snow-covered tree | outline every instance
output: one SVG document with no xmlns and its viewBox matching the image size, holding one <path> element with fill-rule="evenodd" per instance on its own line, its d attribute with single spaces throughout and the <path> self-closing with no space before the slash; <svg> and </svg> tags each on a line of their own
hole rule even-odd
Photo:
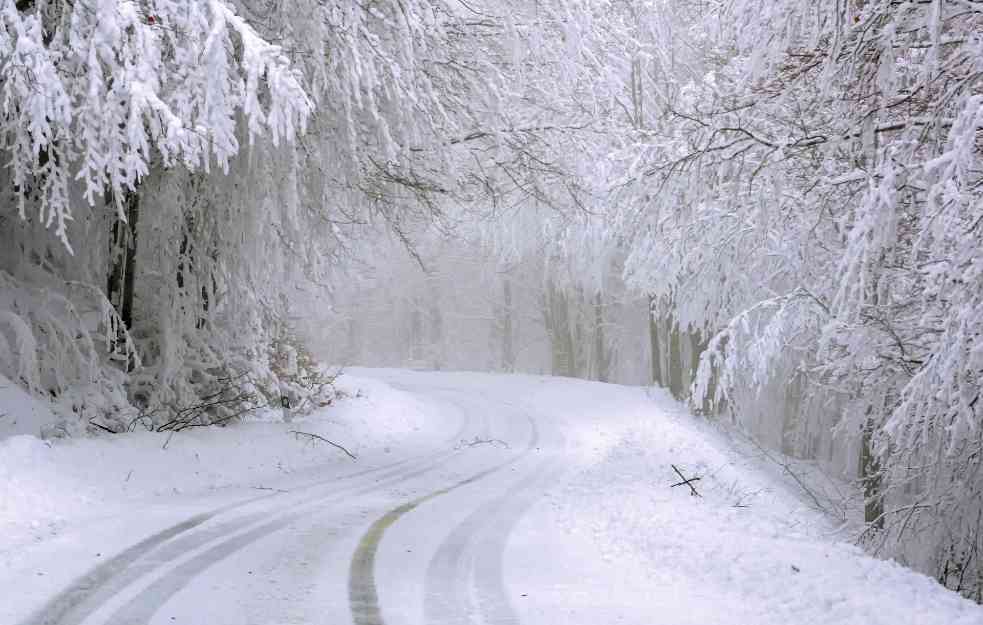
<svg viewBox="0 0 983 625">
<path fill-rule="evenodd" d="M 865 489 L 871 543 L 969 593 L 976 592 L 977 551 L 980 490 L 978 440 L 979 332 L 980 196 L 980 13 L 972 3 L 891 1 L 818 3 L 789 0 L 773 3 L 683 3 L 668 17 L 650 4 L 640 13 L 652 27 L 632 30 L 651 51 L 636 70 L 637 51 L 613 48 L 622 59 L 621 75 L 631 94 L 647 93 L 643 130 L 621 152 L 620 223 L 629 223 L 634 237 L 626 270 L 632 284 L 652 296 L 670 325 L 712 335 L 695 388 L 697 396 L 714 397 L 751 430 L 791 452 L 824 460 L 845 474 L 858 475 Z"/>
<path fill-rule="evenodd" d="M 765 443 L 857 480 L 865 498 L 866 542 L 968 594 L 979 593 L 981 573 L 983 310 L 983 95 L 983 14 L 972 0 L 703 1 L 689 0 L 384 0 L 376 2 L 301 0 L 0 0 L 0 373 L 101 427 L 152 426 L 236 381 L 251 398 L 298 394 L 294 308 L 320 296 L 335 331 L 315 338 L 327 354 L 377 363 L 535 371 L 622 381 L 654 380 L 704 413 L 726 415 Z"/>
<path fill-rule="evenodd" d="M 267 141 L 275 148 L 302 133 L 313 109 L 301 76 L 280 46 L 266 42 L 228 2 L 82 0 L 77 2 L 4 0 L 0 5 L 0 149 L 5 165 L 2 175 L 5 258 L 1 268 L 11 295 L 4 303 L 6 337 L 16 336 L 17 348 L 0 349 L 8 371 L 30 387 L 49 394 L 86 419 L 120 411 L 129 404 L 120 391 L 123 373 L 140 368 L 141 353 L 134 341 L 134 294 L 149 285 L 134 283 L 138 275 L 157 276 L 152 291 L 162 296 L 167 310 L 196 314 L 175 303 L 194 266 L 200 268 L 227 250 L 190 246 L 188 235 L 181 241 L 181 227 L 219 223 L 232 237 L 243 221 L 225 220 L 206 202 L 198 201 L 198 190 L 225 176 L 244 147 Z M 171 348 L 193 340 L 186 331 L 162 337 Z M 161 255 L 185 257 L 178 269 L 161 263 Z M 107 360 L 120 359 L 123 371 L 104 366 Z M 210 286 L 203 286 L 198 298 L 207 296 Z M 145 257 L 149 265 L 136 264 L 137 257 Z"/>
</svg>

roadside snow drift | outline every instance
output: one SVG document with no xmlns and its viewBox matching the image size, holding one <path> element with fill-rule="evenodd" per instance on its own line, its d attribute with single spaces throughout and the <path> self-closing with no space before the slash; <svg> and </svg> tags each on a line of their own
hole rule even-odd
<svg viewBox="0 0 983 625">
<path fill-rule="evenodd" d="M 342 376 L 337 385 L 347 399 L 290 423 L 281 423 L 279 411 L 256 414 L 251 421 L 220 427 L 190 429 L 179 433 L 136 432 L 92 438 L 44 440 L 24 433 L 0 440 L 0 571 L 31 559 L 30 547 L 44 545 L 73 532 L 96 530 L 139 509 L 153 508 L 160 518 L 149 517 L 118 532 L 106 549 L 120 548 L 180 517 L 211 504 L 214 497 L 233 500 L 270 492 L 282 481 L 346 470 L 354 466 L 351 460 L 334 447 L 291 431 L 309 432 L 341 444 L 359 457 L 387 456 L 428 446 L 448 426 L 439 412 L 414 397 L 373 379 Z M 2 403 L 1 413 L 40 409 L 25 396 L 12 404 Z M 0 600 L 0 623 L 8 623 L 3 617 L 5 602 Z"/>
</svg>

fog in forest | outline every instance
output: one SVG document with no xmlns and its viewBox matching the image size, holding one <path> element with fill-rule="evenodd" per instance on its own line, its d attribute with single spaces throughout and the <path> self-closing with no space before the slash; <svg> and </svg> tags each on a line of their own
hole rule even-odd
<svg viewBox="0 0 983 625">
<path fill-rule="evenodd" d="M 979 1 L 409 0 L 366 2 L 307 0 L 0 0 L 0 387 L 44 410 L 2 423 L 0 433 L 66 441 L 179 432 L 264 418 L 300 418 L 342 400 L 328 392 L 338 372 L 362 367 L 556 376 L 664 391 L 697 421 L 718 424 L 785 468 L 799 462 L 831 488 L 805 495 L 869 554 L 896 561 L 979 603 L 983 590 L 983 13 Z"/>
</svg>

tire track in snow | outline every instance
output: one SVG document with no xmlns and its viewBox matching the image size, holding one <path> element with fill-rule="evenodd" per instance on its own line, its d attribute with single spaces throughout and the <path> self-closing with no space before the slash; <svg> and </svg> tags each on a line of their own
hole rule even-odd
<svg viewBox="0 0 983 625">
<path fill-rule="evenodd" d="M 198 533 L 193 530 L 224 514 L 267 499 L 283 498 L 283 494 L 273 493 L 252 498 L 196 515 L 145 538 L 101 564 L 94 567 L 48 601 L 20 625 L 79 625 L 121 591 L 138 580 L 159 570 L 188 553 L 247 525 L 269 516 L 268 510 L 233 520 Z M 369 475 L 381 474 L 385 477 L 401 472 L 404 466 L 434 461 L 422 470 L 408 474 L 402 472 L 400 478 L 386 482 L 376 482 L 354 493 L 350 492 L 353 488 L 329 494 L 329 501 L 345 495 L 358 494 L 405 480 L 436 467 L 452 455 L 454 451 L 443 451 L 402 460 L 384 465 L 314 482 L 294 488 L 289 493 L 294 496 L 327 485 L 334 485 Z M 262 536 L 256 533 L 261 527 L 273 532 L 304 514 L 294 514 L 285 522 L 275 521 L 230 539 L 236 544 L 246 545 Z M 466 419 L 462 419 L 461 425 L 448 442 L 456 442 L 472 424 Z M 225 553 L 219 544 L 209 551 L 214 554 Z M 242 535 L 255 536 L 251 541 L 243 541 Z M 320 500 L 311 506 L 326 503 Z M 488 426 L 483 423 L 482 432 Z"/>
<path fill-rule="evenodd" d="M 182 562 L 145 588 L 118 610 L 106 621 L 106 625 L 145 625 L 168 600 L 208 567 L 257 541 L 274 533 L 307 516 L 318 507 L 350 497 L 370 493 L 378 489 L 396 485 L 432 471 L 444 463 L 439 462 L 360 489 L 338 492 L 333 496 L 314 503 L 302 510 L 278 518 L 231 537 Z M 359 516 L 352 513 L 351 518 Z"/>
<path fill-rule="evenodd" d="M 457 526 L 438 548 L 426 570 L 424 607 L 425 622 L 430 625 L 460 625 L 472 623 L 482 623 L 490 625 L 513 625 L 519 622 L 505 589 L 503 566 L 504 554 L 509 535 L 527 510 L 535 503 L 545 487 L 555 481 L 562 471 L 556 458 L 550 458 L 537 464 L 527 477 L 512 486 L 506 494 L 482 505 Z"/>
<path fill-rule="evenodd" d="M 405 482 L 438 468 L 457 452 L 453 449 L 435 454 L 431 454 L 411 463 L 411 459 L 387 465 L 386 469 L 398 465 L 398 469 L 386 472 L 388 479 L 378 480 L 363 487 L 354 486 L 342 491 L 335 491 L 326 497 L 314 502 L 309 502 L 290 514 L 284 515 L 245 532 L 229 537 L 227 531 L 223 533 L 225 540 L 178 564 L 120 607 L 105 621 L 106 625 L 145 625 L 167 601 L 211 565 L 307 516 L 316 508 L 350 497 L 370 493 L 377 490 Z M 457 440 L 471 424 L 465 418 L 462 425 L 450 440 Z M 488 428 L 487 416 L 482 415 L 478 429 L 479 433 L 486 435 Z M 423 465 L 418 469 L 407 473 L 402 465 Z M 337 520 L 346 520 L 357 515 L 348 515 Z M 235 523 L 237 530 L 243 526 L 239 523 Z M 324 483 L 333 483 L 332 479 Z"/>
<path fill-rule="evenodd" d="M 506 461 L 493 466 L 445 488 L 435 491 L 404 504 L 388 512 L 374 522 L 363 536 L 352 558 L 349 573 L 349 602 L 351 614 L 354 625 L 386 625 L 381 613 L 375 577 L 375 562 L 380 542 L 386 531 L 390 527 L 403 516 L 426 502 L 465 486 L 503 469 L 526 457 L 539 444 L 539 430 L 534 420 L 526 414 L 531 430 L 530 441 L 524 450 Z"/>
<path fill-rule="evenodd" d="M 73 613 L 73 609 L 81 605 L 97 592 L 105 587 L 113 579 L 120 576 L 139 558 L 178 536 L 190 531 L 220 514 L 272 496 L 266 495 L 194 516 L 146 538 L 103 563 L 93 568 L 45 604 L 36 614 L 21 623 L 24 625 L 57 625 L 81 622 L 89 612 Z"/>
</svg>

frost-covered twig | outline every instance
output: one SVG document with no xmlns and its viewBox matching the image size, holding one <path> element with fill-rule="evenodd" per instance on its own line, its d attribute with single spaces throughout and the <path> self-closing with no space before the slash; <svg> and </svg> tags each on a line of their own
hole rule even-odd
<svg viewBox="0 0 983 625">
<path fill-rule="evenodd" d="M 482 439 L 477 436 L 475 436 L 471 441 L 462 440 L 458 446 L 458 449 L 464 446 L 469 447 L 474 447 L 482 445 L 488 445 L 499 446 L 506 449 L 510 447 L 506 441 L 496 438 L 492 438 Z"/>
<path fill-rule="evenodd" d="M 324 437 L 314 433 L 299 431 L 292 431 L 294 430 L 288 432 L 298 438 L 306 437 L 312 441 L 320 441 L 335 447 L 343 452 L 353 460 L 357 460 L 356 456 L 343 446 Z"/>
</svg>

